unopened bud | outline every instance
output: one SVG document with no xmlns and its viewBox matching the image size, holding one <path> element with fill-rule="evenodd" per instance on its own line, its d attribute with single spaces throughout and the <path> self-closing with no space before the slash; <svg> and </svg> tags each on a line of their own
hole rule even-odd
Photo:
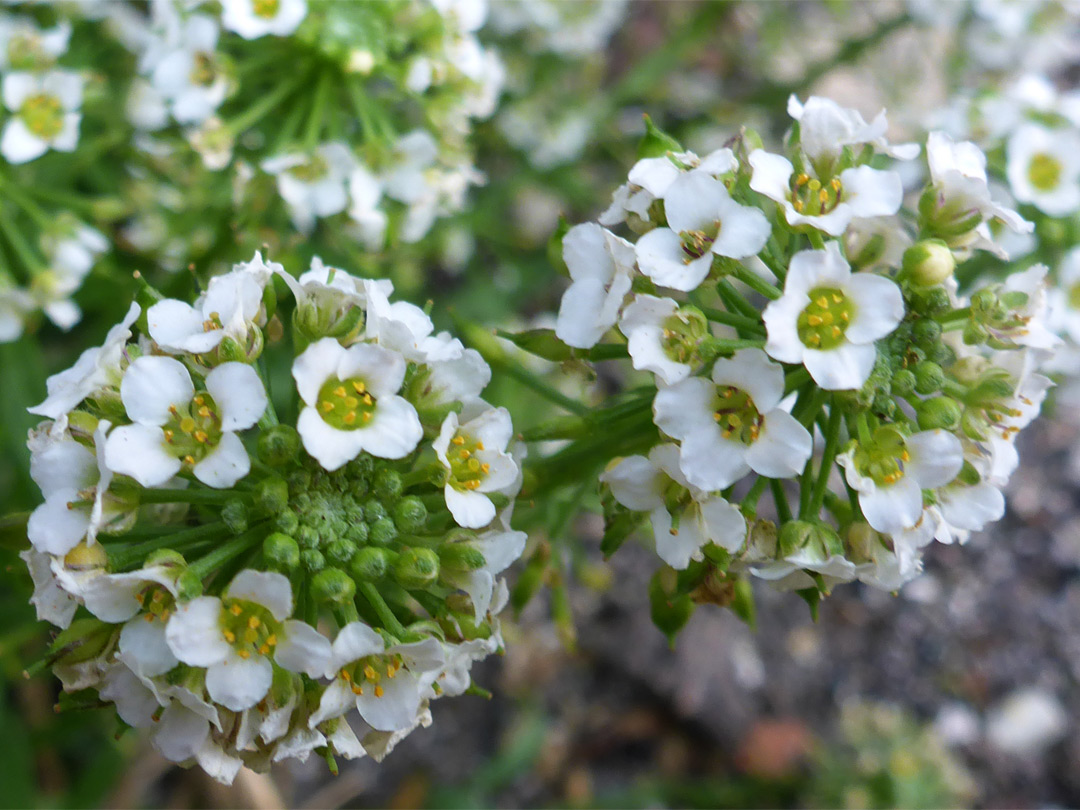
<svg viewBox="0 0 1080 810">
<path fill-rule="evenodd" d="M 221 518 L 228 530 L 234 534 L 238 535 L 243 533 L 247 530 L 249 525 L 248 518 L 248 510 L 243 500 L 236 498 L 228 500 L 223 506 L 221 512 Z"/>
<path fill-rule="evenodd" d="M 67 553 L 64 558 L 64 565 L 66 569 L 79 572 L 86 572 L 106 569 L 108 562 L 108 556 L 103 546 L 99 543 L 88 544 L 84 541 L 78 544 Z"/>
<path fill-rule="evenodd" d="M 355 579 L 370 582 L 377 582 L 386 576 L 393 560 L 393 553 L 385 549 L 371 547 L 362 548 L 354 555 L 349 564 L 349 571 Z"/>
<path fill-rule="evenodd" d="M 963 409 L 959 402 L 951 397 L 945 396 L 939 396 L 919 402 L 916 406 L 916 414 L 919 427 L 924 430 L 941 429 L 952 431 L 960 426 Z"/>
<path fill-rule="evenodd" d="M 466 543 L 447 543 L 439 548 L 438 555 L 441 567 L 448 570 L 462 572 L 474 571 L 484 567 L 486 560 L 482 552 L 473 545 Z"/>
<path fill-rule="evenodd" d="M 778 558 L 783 559 L 807 545 L 816 533 L 816 526 L 808 521 L 798 520 L 793 520 L 785 523 L 781 526 L 778 536 Z"/>
<path fill-rule="evenodd" d="M 945 383 L 945 373 L 939 365 L 929 360 L 925 360 L 916 364 L 913 370 L 916 382 L 915 387 L 916 392 L 923 395 L 927 395 L 941 391 Z"/>
<path fill-rule="evenodd" d="M 398 536 L 398 530 L 393 520 L 388 517 L 383 517 L 370 525 L 368 540 L 369 543 L 376 546 L 389 546 Z"/>
<path fill-rule="evenodd" d="M 410 548 L 401 552 L 393 566 L 393 577 L 404 588 L 422 588 L 433 583 L 438 578 L 440 566 L 438 557 L 433 550 L 425 548 Z"/>
<path fill-rule="evenodd" d="M 650 610 L 653 623 L 667 638 L 670 644 L 674 644 L 675 638 L 688 621 L 694 610 L 694 603 L 689 595 L 670 591 L 664 584 L 663 568 L 651 579 L 649 587 Z"/>
<path fill-rule="evenodd" d="M 891 389 L 894 394 L 905 397 L 910 395 L 915 391 L 916 383 L 916 378 L 914 373 L 909 369 L 901 369 L 894 374 L 891 383 Z"/>
<path fill-rule="evenodd" d="M 674 138 L 657 127 L 648 115 L 643 115 L 646 131 L 638 145 L 637 155 L 639 159 L 661 157 L 670 152 L 680 152 L 684 151 L 679 142 Z"/>
<path fill-rule="evenodd" d="M 257 443 L 257 455 L 262 462 L 270 466 L 282 466 L 292 461 L 297 455 L 300 445 L 300 437 L 295 428 L 287 425 L 277 425 L 261 431 Z"/>
<path fill-rule="evenodd" d="M 290 571 L 296 568 L 300 562 L 300 546 L 294 538 L 281 532 L 274 532 L 266 537 L 263 543 L 263 554 L 268 564 L 279 571 Z"/>
<path fill-rule="evenodd" d="M 321 603 L 326 602 L 338 605 L 349 604 L 353 599 L 356 592 L 356 584 L 345 572 L 337 568 L 325 568 L 317 573 L 313 578 L 311 584 L 311 591 L 316 601 Z"/>
<path fill-rule="evenodd" d="M 423 501 L 415 496 L 409 496 L 401 499 L 395 506 L 393 518 L 395 524 L 400 531 L 407 533 L 414 533 L 423 527 L 427 519 L 428 513 Z"/>
<path fill-rule="evenodd" d="M 325 549 L 325 555 L 330 563 L 340 566 L 346 566 L 357 551 L 357 545 L 343 537 L 339 537 L 331 542 Z"/>
<path fill-rule="evenodd" d="M 202 595 L 203 591 L 203 582 L 196 572 L 190 569 L 185 569 L 176 580 L 177 597 L 178 602 L 187 602 Z"/>
<path fill-rule="evenodd" d="M 275 476 L 271 476 L 260 481 L 257 485 L 254 492 L 256 509 L 262 514 L 270 516 L 277 515 L 288 507 L 289 497 L 288 483 L 282 478 Z"/>
<path fill-rule="evenodd" d="M 401 474 L 391 468 L 382 468 L 375 473 L 371 492 L 385 504 L 390 501 L 396 501 L 401 495 L 404 487 L 404 483 Z"/>
<path fill-rule="evenodd" d="M 956 264 L 954 255 L 944 241 L 937 239 L 925 239 L 909 247 L 904 253 L 902 262 L 903 274 L 918 286 L 933 286 L 941 284 L 953 275 Z"/>
<path fill-rule="evenodd" d="M 325 557 L 318 549 L 311 548 L 300 551 L 300 564 L 308 571 L 314 573 L 322 570 L 325 566 Z"/>
<path fill-rule="evenodd" d="M 84 618 L 73 621 L 68 628 L 59 633 L 51 645 L 49 658 L 54 665 L 67 666 L 83 663 L 99 657 L 107 651 L 119 629 L 117 625 L 109 624 L 95 618 Z"/>
</svg>

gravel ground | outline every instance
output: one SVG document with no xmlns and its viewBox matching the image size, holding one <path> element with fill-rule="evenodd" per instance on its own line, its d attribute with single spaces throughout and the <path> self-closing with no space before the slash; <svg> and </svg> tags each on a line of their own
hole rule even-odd
<svg viewBox="0 0 1080 810">
<path fill-rule="evenodd" d="M 612 560 L 612 588 L 603 594 L 575 593 L 580 650 L 567 654 L 535 605 L 512 632 L 508 655 L 477 668 L 477 681 L 496 690 L 494 701 L 468 697 L 436 703 L 433 727 L 413 734 L 380 767 L 371 762 L 344 763 L 340 777 L 330 779 L 320 761 L 295 768 L 278 781 L 287 804 L 298 806 L 524 805 L 587 804 L 614 797 L 647 776 L 686 778 L 727 775 L 747 760 L 747 742 L 765 726 L 787 730 L 770 738 L 764 759 L 783 759 L 784 740 L 799 751 L 806 731 L 828 738 L 834 732 L 840 704 L 857 697 L 895 702 L 927 721 L 935 720 L 973 776 L 979 807 L 1080 806 L 1080 725 L 1068 722 L 1080 709 L 1080 509 L 1080 455 L 1057 450 L 1073 440 L 1077 427 L 1059 419 L 1036 426 L 1023 439 L 1026 466 L 1013 477 L 1007 519 L 962 547 L 934 546 L 928 555 L 926 574 L 896 597 L 856 585 L 840 587 L 823 605 L 816 624 L 799 598 L 758 587 L 758 628 L 753 632 L 726 610 L 699 608 L 672 651 L 650 623 L 644 589 L 656 558 L 643 548 L 628 546 Z M 783 801 L 783 793 L 758 793 L 761 804 Z M 1020 692 L 1029 702 L 1001 708 Z M 525 765 L 507 764 L 520 749 Z M 593 528 L 587 518 L 578 528 L 587 534 Z"/>
</svg>

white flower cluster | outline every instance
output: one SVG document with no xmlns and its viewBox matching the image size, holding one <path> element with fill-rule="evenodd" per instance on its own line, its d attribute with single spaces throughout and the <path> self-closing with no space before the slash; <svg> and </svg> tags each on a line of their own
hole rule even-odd
<svg viewBox="0 0 1080 810">
<path fill-rule="evenodd" d="M 242 765 L 263 769 L 288 757 L 383 757 L 404 735 L 430 722 L 429 702 L 470 688 L 470 664 L 502 648 L 497 615 L 508 599 L 500 574 L 524 551 L 525 534 L 510 528 L 512 501 L 522 482 L 509 414 L 479 397 L 492 373 L 479 355 L 445 332 L 436 333 L 426 312 L 408 303 L 390 301 L 390 282 L 361 279 L 317 261 L 298 279 L 258 255 L 212 280 L 193 305 L 171 298 L 133 307 L 99 347 L 85 351 L 73 368 L 49 378 L 47 399 L 31 410 L 47 419 L 30 436 L 32 475 L 45 497 L 26 525 L 31 548 L 23 553 L 35 584 L 34 601 L 39 617 L 63 628 L 46 660 L 70 693 L 92 688 L 132 727 L 150 729 L 153 745 L 172 762 L 196 762 L 215 778 L 229 783 Z M 290 369 L 295 385 L 295 427 L 280 423 L 259 368 L 278 362 Z M 285 341 L 274 289 L 276 277 L 293 293 L 291 341 Z"/>
<path fill-rule="evenodd" d="M 656 388 L 614 406 L 604 453 L 613 460 L 600 478 L 608 490 L 606 552 L 616 548 L 633 524 L 626 511 L 651 520 L 657 553 L 680 577 L 666 580 L 668 606 L 676 596 L 730 604 L 733 580 L 747 573 L 789 588 L 827 593 L 833 583 L 857 579 L 892 591 L 918 574 L 926 544 L 961 540 L 1003 514 L 1002 487 L 1016 465 L 1015 436 L 1037 413 L 1050 382 L 1037 371 L 1060 342 L 1046 327 L 1045 267 L 1033 267 L 961 299 L 953 276 L 956 263 L 993 246 L 991 220 L 1022 231 L 1031 225 L 991 198 L 981 152 L 972 144 L 932 133 L 926 147 L 931 181 L 905 212 L 901 177 L 880 156 L 912 161 L 920 148 L 887 143 L 884 113 L 868 122 L 825 98 L 791 99 L 789 111 L 796 122 L 783 154 L 765 151 L 753 132 L 704 157 L 679 150 L 671 139 L 650 127 L 640 160 L 597 223 L 577 224 L 562 237 L 563 257 L 572 282 L 563 297 L 554 334 L 586 360 L 628 356 L 634 369 L 651 373 Z M 642 428 L 616 432 L 634 408 L 650 409 L 657 439 L 644 455 Z M 774 498 L 773 512 L 766 521 L 757 504 L 767 488 Z M 603 414 L 589 422 L 603 434 Z"/>
</svg>

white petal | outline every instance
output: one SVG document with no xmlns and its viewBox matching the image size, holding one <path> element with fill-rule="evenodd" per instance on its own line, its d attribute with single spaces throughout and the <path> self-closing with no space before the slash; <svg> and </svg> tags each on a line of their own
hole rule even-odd
<svg viewBox="0 0 1080 810">
<path fill-rule="evenodd" d="M 793 165 L 783 156 L 770 153 L 760 150 L 754 150 L 750 154 L 748 159 L 753 172 L 750 184 L 750 188 L 776 201 L 786 200 L 790 192 L 788 186 L 790 177 L 794 170 Z"/>
<path fill-rule="evenodd" d="M 465 528 L 480 528 L 489 524 L 495 518 L 496 510 L 491 500 L 483 494 L 475 491 L 459 490 L 448 483 L 444 488 L 445 501 L 456 523 Z"/>
<path fill-rule="evenodd" d="M 741 511 L 735 506 L 722 498 L 716 497 L 700 501 L 699 506 L 708 539 L 731 553 L 737 552 L 745 542 L 747 533 L 746 521 Z"/>
<path fill-rule="evenodd" d="M 153 692 L 143 683 L 139 677 L 123 664 L 114 664 L 106 671 L 99 693 L 102 699 L 114 702 L 117 713 L 124 722 L 135 728 L 145 728 L 153 724 L 153 716 L 160 706 Z"/>
<path fill-rule="evenodd" d="M 423 429 L 415 409 L 408 401 L 399 396 L 383 396 L 378 401 L 372 418 L 367 427 L 351 432 L 359 435 L 364 450 L 378 458 L 393 459 L 401 458 L 413 452 L 423 435 Z"/>
<path fill-rule="evenodd" d="M 711 268 L 713 259 L 712 254 L 708 252 L 696 259 L 689 259 L 684 251 L 680 237 L 675 231 L 667 228 L 656 228 L 640 238 L 635 247 L 638 264 L 641 272 L 660 285 L 674 290 L 687 291 L 696 289 L 707 276 Z"/>
<path fill-rule="evenodd" d="M 367 625 L 361 622 L 351 622 L 339 631 L 332 645 L 332 666 L 337 669 L 367 656 L 382 653 L 385 649 L 385 642 L 380 634 Z"/>
<path fill-rule="evenodd" d="M 57 491 L 31 513 L 27 526 L 27 536 L 34 548 L 39 551 L 59 555 L 64 555 L 77 545 L 86 535 L 89 524 L 89 508 L 68 508 L 68 504 L 79 499 L 78 491 L 73 489 Z"/>
<path fill-rule="evenodd" d="M 845 288 L 852 275 L 850 267 L 841 253 L 837 242 L 829 241 L 823 250 L 801 250 L 792 257 L 784 285 L 785 296 L 795 293 L 808 294 L 811 289 L 819 286 Z"/>
<path fill-rule="evenodd" d="M 610 283 L 615 274 L 615 266 L 607 247 L 604 228 L 594 223 L 586 223 L 572 227 L 563 237 L 563 257 L 571 276 L 572 280 L 597 279 L 604 285 Z"/>
<path fill-rule="evenodd" d="M 249 473 L 251 464 L 250 458 L 241 440 L 233 432 L 224 432 L 216 447 L 194 466 L 193 473 L 198 480 L 208 486 L 221 489 L 229 488 Z"/>
<path fill-rule="evenodd" d="M 904 465 L 905 475 L 911 475 L 921 488 L 930 489 L 942 486 L 952 481 L 960 471 L 964 461 L 963 448 L 959 439 L 953 434 L 941 429 L 936 429 L 919 432 L 907 438 L 905 444 L 909 452 L 910 458 Z"/>
<path fill-rule="evenodd" d="M 657 555 L 674 569 L 684 570 L 695 556 L 699 556 L 699 550 L 707 541 L 696 514 L 695 504 L 685 510 L 680 523 L 679 529 L 673 533 L 672 528 L 673 520 L 664 507 L 656 508 L 651 514 Z"/>
<path fill-rule="evenodd" d="M 782 362 L 791 363 L 800 363 L 806 348 L 799 337 L 797 328 L 798 318 L 809 302 L 805 292 L 785 292 L 781 298 L 771 302 L 763 309 L 762 318 L 767 330 L 767 339 L 765 350 L 770 356 Z"/>
<path fill-rule="evenodd" d="M 395 731 L 410 728 L 415 725 L 421 701 L 420 692 L 420 681 L 407 670 L 402 670 L 394 678 L 381 680 L 382 696 L 376 697 L 374 688 L 365 688 L 364 693 L 356 697 L 356 703 L 359 713 L 368 724 L 378 731 Z"/>
<path fill-rule="evenodd" d="M 175 656 L 181 661 L 192 666 L 206 667 L 224 660 L 232 651 L 222 632 L 222 602 L 214 597 L 198 597 L 180 606 L 166 624 L 166 641 Z"/>
<path fill-rule="evenodd" d="M 711 429 L 692 436 L 681 444 L 680 467 L 689 482 L 696 487 L 705 491 L 714 491 L 723 489 L 733 484 L 750 472 L 750 468 L 745 459 L 746 447 L 739 442 L 723 438 L 713 423 Z"/>
<path fill-rule="evenodd" d="M 11 164 L 22 164 L 42 156 L 48 149 L 48 143 L 32 134 L 21 118 L 9 118 L 0 137 L 0 153 Z"/>
<path fill-rule="evenodd" d="M 903 188 L 900 176 L 897 172 L 875 170 L 865 165 L 848 169 L 841 173 L 840 178 L 843 189 L 843 199 L 851 205 L 853 217 L 891 216 L 898 211 L 902 202 Z"/>
<path fill-rule="evenodd" d="M 783 367 L 771 361 L 763 350 L 756 348 L 747 348 L 736 351 L 730 358 L 720 358 L 715 362 L 711 374 L 713 381 L 719 386 L 732 386 L 749 394 L 760 413 L 766 413 L 777 407 L 783 397 L 784 381 Z"/>
<path fill-rule="evenodd" d="M 787 478 L 800 474 L 813 451 L 813 442 L 808 430 L 788 413 L 778 408 L 766 414 L 759 436 L 748 449 L 745 456 L 746 461 L 755 472 L 770 478 Z"/>
<path fill-rule="evenodd" d="M 307 453 L 317 460 L 322 467 L 330 472 L 336 470 L 357 456 L 365 447 L 363 431 L 343 431 L 335 429 L 325 422 L 314 407 L 304 407 L 297 421 L 297 428 Z"/>
<path fill-rule="evenodd" d="M 251 569 L 244 569 L 235 576 L 224 593 L 222 598 L 249 601 L 267 608 L 277 621 L 285 621 L 293 612 L 293 598 L 289 579 L 280 573 L 259 571 Z"/>
<path fill-rule="evenodd" d="M 140 616 L 126 623 L 121 631 L 118 644 L 121 656 L 125 663 L 142 676 L 152 678 L 166 673 L 179 663 L 166 642 L 163 624 L 159 621 L 147 622 Z"/>
<path fill-rule="evenodd" d="M 700 378 L 690 378 L 671 386 L 658 391 L 653 403 L 654 423 L 668 436 L 682 440 L 715 425 L 712 415 L 716 391 L 715 387 L 709 380 Z"/>
<path fill-rule="evenodd" d="M 308 721 L 309 728 L 314 728 L 326 720 L 343 716 L 356 706 L 356 697 L 349 686 L 343 678 L 338 677 L 323 691 L 318 708 L 310 717 Z"/>
<path fill-rule="evenodd" d="M 151 306 L 147 311 L 148 329 L 152 338 L 163 348 L 173 351 L 183 351 L 198 353 L 210 351 L 220 343 L 225 333 L 219 329 L 205 330 L 203 324 L 204 320 L 202 312 L 179 300 L 165 299 Z"/>
<path fill-rule="evenodd" d="M 481 551 L 485 559 L 484 570 L 494 574 L 501 573 L 520 557 L 524 550 L 527 539 L 527 533 L 519 531 L 501 531 L 486 533 L 480 536 L 473 544 Z"/>
<path fill-rule="evenodd" d="M 869 343 L 890 334 L 899 324 L 906 312 L 902 294 L 899 287 L 889 279 L 869 273 L 857 273 L 852 275 L 845 287 L 845 292 L 851 299 L 853 306 L 852 318 L 845 332 L 845 339 L 855 343 Z"/>
<path fill-rule="evenodd" d="M 1001 492 L 989 483 L 983 482 L 973 486 L 951 487 L 939 493 L 940 508 L 947 522 L 956 528 L 974 531 L 981 531 L 987 524 L 1001 519 L 1005 509 L 1005 499 Z"/>
<path fill-rule="evenodd" d="M 295 379 L 298 392 L 303 401 L 309 405 L 317 404 L 319 390 L 326 381 L 336 375 L 338 365 L 346 350 L 335 339 L 327 337 L 311 344 L 292 364 L 292 375 Z"/>
<path fill-rule="evenodd" d="M 767 217 L 758 209 L 740 205 L 729 199 L 721 206 L 719 213 L 720 229 L 711 248 L 712 253 L 722 256 L 741 259 L 756 255 L 763 249 L 771 233 L 771 225 Z"/>
<path fill-rule="evenodd" d="M 194 388 L 189 373 L 183 364 L 170 357 L 144 355 L 136 359 L 128 368 L 121 382 L 121 398 L 128 415 L 133 421 L 140 424 L 157 426 L 164 425 L 172 417 L 168 408 L 188 406 L 194 394 Z"/>
<path fill-rule="evenodd" d="M 663 506 L 662 488 L 664 484 L 664 477 L 649 459 L 643 456 L 636 455 L 620 459 L 616 464 L 600 475 L 599 480 L 609 486 L 616 501 L 627 508 L 636 511 L 650 511 Z"/>
<path fill-rule="evenodd" d="M 169 453 L 163 432 L 160 428 L 137 424 L 118 427 L 110 433 L 105 446 L 105 460 L 109 469 L 116 473 L 131 476 L 144 486 L 150 487 L 161 485 L 177 474 L 182 466 L 180 459 Z"/>
<path fill-rule="evenodd" d="M 31 446 L 30 475 L 46 497 L 59 490 L 83 489 L 95 485 L 98 477 L 96 460 L 93 452 L 75 440 L 65 437 L 56 441 L 50 434 L 44 439 L 39 447 L 36 443 Z"/>
<path fill-rule="evenodd" d="M 341 379 L 356 377 L 363 379 L 373 396 L 378 398 L 397 393 L 401 388 L 406 369 L 405 359 L 397 352 L 372 344 L 360 343 L 350 347 L 338 361 L 337 376 Z"/>
<path fill-rule="evenodd" d="M 238 362 L 227 362 L 213 369 L 206 377 L 206 388 L 220 409 L 221 427 L 223 431 L 233 431 L 246 429 L 254 425 L 266 410 L 267 398 L 263 385 L 255 369 L 246 364 Z"/>
<path fill-rule="evenodd" d="M 153 745 L 166 760 L 179 763 L 192 758 L 209 736 L 210 727 L 207 720 L 177 703 L 172 703 L 163 712 L 152 738 Z"/>
<path fill-rule="evenodd" d="M 272 682 L 272 665 L 268 659 L 258 654 L 244 660 L 230 649 L 230 654 L 225 660 L 207 667 L 206 684 L 207 692 L 214 701 L 233 711 L 240 711 L 253 707 L 268 693 Z"/>
<path fill-rule="evenodd" d="M 641 159 L 632 167 L 628 175 L 629 182 L 645 189 L 655 197 L 661 197 L 681 173 L 678 167 L 667 157 Z"/>
<path fill-rule="evenodd" d="M 859 504 L 869 524 L 876 530 L 887 533 L 892 533 L 914 526 L 922 515 L 922 493 L 918 484 L 912 477 L 905 475 L 896 483 L 885 486 L 875 486 L 873 491 L 859 493 Z"/>
<path fill-rule="evenodd" d="M 555 327 L 556 336 L 568 345 L 577 348 L 592 348 L 615 323 L 615 317 L 609 323 L 599 317 L 605 310 L 609 293 L 602 279 L 585 278 L 573 283 L 564 293 L 562 297 Z"/>
<path fill-rule="evenodd" d="M 690 171 L 679 176 L 669 187 L 664 196 L 665 212 L 670 229 L 678 233 L 708 229 L 720 219 L 719 213 L 722 205 L 731 200 L 723 183 L 703 171 Z"/>
<path fill-rule="evenodd" d="M 803 353 L 803 363 L 813 378 L 824 390 L 847 390 L 860 388 L 867 380 L 876 361 L 877 353 L 874 344 L 860 344 L 844 343 L 834 349 L 825 351 L 806 348 Z"/>
<path fill-rule="evenodd" d="M 283 632 L 279 638 L 279 642 L 274 652 L 274 660 L 279 666 L 294 672 L 302 672 L 313 678 L 326 677 L 331 658 L 331 642 L 313 627 L 299 620 L 289 620 L 284 623 Z"/>
</svg>

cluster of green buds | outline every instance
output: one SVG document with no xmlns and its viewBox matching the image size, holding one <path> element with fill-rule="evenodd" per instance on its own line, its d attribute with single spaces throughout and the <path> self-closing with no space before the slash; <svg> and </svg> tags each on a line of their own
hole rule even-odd
<svg viewBox="0 0 1080 810">
<path fill-rule="evenodd" d="M 512 502 L 522 483 L 509 414 L 479 398 L 492 374 L 480 356 L 444 331 L 437 334 L 426 311 L 404 302 L 390 302 L 390 283 L 358 278 L 318 262 L 298 279 L 259 255 L 212 280 L 194 304 L 162 297 L 149 286 L 104 342 L 48 381 L 48 397 L 32 411 L 47 418 L 31 435 L 32 473 L 46 500 L 25 519 L 37 615 L 62 629 L 37 669 L 49 666 L 64 683 L 63 707 L 113 703 L 124 724 L 151 730 L 154 747 L 173 762 L 196 762 L 215 778 L 230 782 L 242 765 L 264 769 L 276 760 L 319 753 L 328 758 L 383 757 L 398 740 L 430 720 L 429 701 L 472 690 L 470 665 L 503 647 L 497 615 L 509 597 L 499 574 L 523 553 L 526 534 L 510 529 Z M 275 282 L 296 301 L 279 310 Z"/>
</svg>

